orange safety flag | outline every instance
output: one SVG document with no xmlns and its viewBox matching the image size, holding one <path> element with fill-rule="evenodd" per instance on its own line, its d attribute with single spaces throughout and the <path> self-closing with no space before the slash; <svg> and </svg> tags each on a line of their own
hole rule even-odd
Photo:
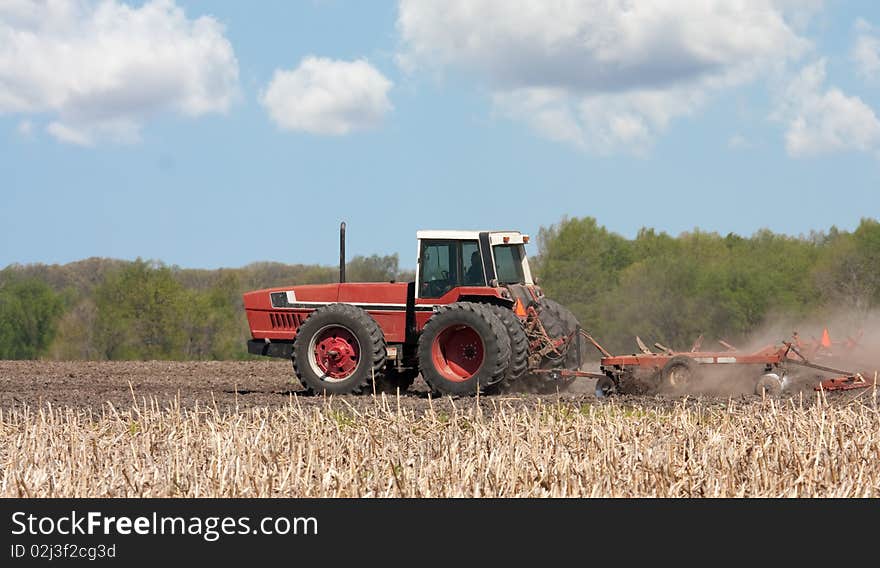
<svg viewBox="0 0 880 568">
<path fill-rule="evenodd" d="M 526 317 L 527 313 L 523 306 L 523 305 L 519 298 L 517 298 L 515 303 L 514 310 L 515 314 L 520 317 Z"/>
<path fill-rule="evenodd" d="M 821 340 L 821 344 L 822 346 L 827 348 L 831 347 L 832 343 L 831 342 L 829 333 L 827 328 L 824 328 Z"/>
</svg>

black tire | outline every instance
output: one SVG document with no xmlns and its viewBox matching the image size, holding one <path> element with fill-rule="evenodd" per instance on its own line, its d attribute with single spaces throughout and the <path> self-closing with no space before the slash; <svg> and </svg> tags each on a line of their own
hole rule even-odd
<svg viewBox="0 0 880 568">
<path fill-rule="evenodd" d="M 330 304 L 313 311 L 298 329 L 293 348 L 293 364 L 297 378 L 307 391 L 318 394 L 357 394 L 371 392 L 374 376 L 378 385 L 383 379 L 382 372 L 385 364 L 386 350 L 384 335 L 377 323 L 363 309 L 347 304 Z M 350 348 L 336 359 L 329 355 L 327 359 L 319 359 L 320 348 L 335 341 L 343 347 L 347 344 Z"/>
<path fill-rule="evenodd" d="M 510 308 L 496 305 L 488 305 L 489 309 L 497 316 L 506 329 L 510 340 L 510 356 L 507 371 L 499 387 L 499 392 L 508 392 L 512 390 L 516 390 L 517 382 L 525 376 L 528 370 L 529 341 L 522 322 Z"/>
<path fill-rule="evenodd" d="M 399 370 L 389 364 L 385 369 L 381 379 L 377 377 L 376 388 L 376 393 L 397 394 L 398 390 L 401 394 L 407 391 L 411 386 L 418 375 L 418 369 L 405 369 Z"/>
<path fill-rule="evenodd" d="M 538 303 L 538 317 L 548 335 L 552 338 L 567 336 L 575 332 L 581 326 L 572 312 L 557 302 L 543 296 Z M 587 354 L 587 344 L 583 336 L 577 335 L 563 356 L 546 356 L 539 362 L 539 369 L 556 369 L 579 370 L 579 365 L 577 352 L 579 344 L 582 357 Z M 576 378 L 571 377 L 552 379 L 546 374 L 538 374 L 534 373 L 524 377 L 521 382 L 527 391 L 546 394 L 566 390 Z"/>
<path fill-rule="evenodd" d="M 698 368 L 698 363 L 691 358 L 685 355 L 676 355 L 669 360 L 660 372 L 660 388 L 665 391 L 675 393 L 680 393 L 690 391 L 699 385 L 700 375 Z"/>
<path fill-rule="evenodd" d="M 783 390 L 783 385 L 777 374 L 772 373 L 766 373 L 759 378 L 755 388 L 755 393 L 760 396 L 777 396 L 781 394 Z"/>
<path fill-rule="evenodd" d="M 611 378 L 606 376 L 598 379 L 595 388 L 595 396 L 598 398 L 605 398 L 617 393 L 617 388 L 615 382 Z"/>
<path fill-rule="evenodd" d="M 495 391 L 505 376 L 510 359 L 510 342 L 507 331 L 497 316 L 485 305 L 467 302 L 458 302 L 440 308 L 429 320 L 422 331 L 418 346 L 418 359 L 422 377 L 435 394 L 470 395 Z"/>
</svg>

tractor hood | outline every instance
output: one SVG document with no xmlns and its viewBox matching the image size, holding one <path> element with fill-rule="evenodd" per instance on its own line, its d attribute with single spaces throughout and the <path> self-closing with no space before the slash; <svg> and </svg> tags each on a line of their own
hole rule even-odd
<svg viewBox="0 0 880 568">
<path fill-rule="evenodd" d="M 339 302 L 352 303 L 366 306 L 370 304 L 394 304 L 405 306 L 407 298 L 407 283 L 398 283 L 378 282 L 376 283 L 342 283 L 311 285 L 304 285 L 270 288 L 248 292 L 243 295 L 245 309 L 267 311 L 281 309 L 313 309 L 321 305 Z"/>
</svg>

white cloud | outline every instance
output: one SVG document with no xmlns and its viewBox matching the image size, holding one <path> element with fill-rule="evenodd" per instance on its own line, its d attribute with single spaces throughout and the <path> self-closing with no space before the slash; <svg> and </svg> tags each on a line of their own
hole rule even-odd
<svg viewBox="0 0 880 568">
<path fill-rule="evenodd" d="M 744 150 L 752 148 L 752 143 L 746 138 L 740 134 L 735 134 L 729 138 L 728 143 L 728 148 L 735 150 Z"/>
<path fill-rule="evenodd" d="M 778 108 L 773 117 L 787 123 L 786 148 L 792 157 L 804 157 L 840 151 L 853 150 L 872 152 L 880 148 L 880 121 L 872 109 L 858 97 L 845 95 L 840 89 L 834 87 L 826 88 L 826 61 L 822 59 L 804 68 L 789 84 L 780 97 Z"/>
<path fill-rule="evenodd" d="M 23 120 L 19 122 L 17 129 L 20 135 L 26 137 L 30 137 L 33 132 L 33 127 L 32 123 L 28 120 Z"/>
<path fill-rule="evenodd" d="M 57 117 L 46 130 L 61 141 L 79 144 L 92 144 L 106 138 L 127 143 L 138 139 L 140 128 L 146 119 L 158 112 L 171 111 L 190 116 L 226 111 L 238 93 L 238 65 L 231 45 L 225 37 L 223 28 L 215 19 L 208 17 L 189 19 L 173 0 L 153 0 L 134 8 L 115 0 L 54 0 L 50 2 L 34 2 L 27 0 L 6 0 L 0 7 L 0 113 L 34 114 L 49 113 Z"/>
<path fill-rule="evenodd" d="M 59 122 L 52 122 L 47 126 L 46 131 L 60 141 L 71 144 L 82 146 L 92 146 L 94 142 L 90 136 L 82 131 L 71 128 Z"/>
<path fill-rule="evenodd" d="M 603 155 L 620 150 L 641 156 L 650 150 L 655 132 L 662 131 L 674 117 L 688 114 L 701 103 L 702 91 L 676 88 L 643 90 L 629 92 L 573 95 L 565 89 L 553 89 L 531 88 L 497 92 L 492 98 L 495 108 L 510 118 L 523 120 L 544 137 L 555 141 L 572 143 L 582 149 Z"/>
<path fill-rule="evenodd" d="M 273 121 L 282 129 L 329 135 L 343 135 L 351 132 L 376 126 L 393 107 L 387 95 L 393 83 L 365 60 L 343 61 L 309 56 L 303 59 L 295 70 L 276 69 L 273 78 L 260 97 L 261 102 L 267 109 Z"/>
<path fill-rule="evenodd" d="M 570 105 L 565 91 L 560 89 L 551 89 L 531 88 L 496 93 L 493 97 L 494 108 L 502 114 L 510 117 L 523 119 L 534 129 L 539 133 L 549 139 L 561 142 L 568 142 L 582 148 L 586 148 L 586 142 L 574 112 Z"/>
<path fill-rule="evenodd" d="M 872 80 L 880 77 L 880 41 L 873 26 L 865 20 L 860 18 L 856 22 L 855 27 L 858 32 L 851 54 L 852 59 L 855 61 L 859 75 L 866 79 Z"/>
<path fill-rule="evenodd" d="M 653 2 L 633 2 L 629 0 L 400 0 L 397 26 L 402 38 L 397 62 L 407 71 L 455 69 L 477 76 L 486 82 L 500 113 L 523 120 L 545 136 L 597 152 L 623 151 L 643 152 L 672 119 L 695 112 L 714 91 L 743 84 L 800 56 L 811 46 L 788 22 L 802 19 L 817 8 L 818 2 L 799 3 L 786 0 L 705 0 L 660 0 Z"/>
</svg>

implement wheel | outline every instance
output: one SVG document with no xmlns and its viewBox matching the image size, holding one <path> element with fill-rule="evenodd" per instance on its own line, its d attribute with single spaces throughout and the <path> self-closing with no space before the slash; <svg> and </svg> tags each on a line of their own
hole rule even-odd
<svg viewBox="0 0 880 568">
<path fill-rule="evenodd" d="M 695 387 L 699 382 L 699 377 L 698 364 L 690 357 L 683 355 L 678 355 L 671 358 L 663 368 L 661 372 L 661 389 L 676 393 L 685 392 Z"/>
<path fill-rule="evenodd" d="M 419 339 L 418 352 L 419 365 L 423 378 L 436 394 L 471 395 L 488 392 L 495 389 L 504 378 L 510 363 L 510 340 L 507 330 L 496 315 L 487 306 L 468 302 L 458 302 L 442 308 L 428 321 Z"/>
<path fill-rule="evenodd" d="M 783 385 L 778 375 L 774 373 L 767 373 L 762 375 L 756 384 L 755 393 L 760 396 L 777 396 L 783 392 Z"/>
<path fill-rule="evenodd" d="M 617 390 L 615 383 L 611 378 L 607 377 L 598 378 L 595 388 L 595 396 L 598 398 L 605 398 L 614 394 L 616 394 Z"/>
</svg>

